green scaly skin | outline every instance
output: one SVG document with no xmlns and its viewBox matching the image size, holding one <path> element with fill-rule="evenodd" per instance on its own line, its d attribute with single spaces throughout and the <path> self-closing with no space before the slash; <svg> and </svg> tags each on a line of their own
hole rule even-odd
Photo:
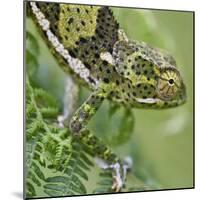
<svg viewBox="0 0 200 200">
<path fill-rule="evenodd" d="M 116 21 L 109 7 L 89 6 L 53 3 L 37 2 L 37 13 L 41 12 L 49 24 L 49 29 L 68 52 L 71 58 L 77 59 L 81 62 L 83 67 L 90 74 L 80 75 L 81 72 L 75 72 L 74 68 L 68 59 L 64 58 L 56 49 L 47 36 L 47 30 L 42 27 L 36 15 L 33 11 L 33 6 L 27 3 L 27 13 L 32 18 L 48 46 L 64 71 L 71 74 L 77 81 L 89 88 L 92 92 L 89 97 L 75 113 L 71 120 L 70 125 L 71 131 L 79 135 L 86 130 L 87 123 L 96 112 L 100 106 L 104 99 L 108 99 L 118 104 L 132 108 L 147 108 L 158 109 L 174 107 L 183 104 L 186 100 L 186 89 L 174 59 L 170 54 L 160 49 L 152 47 L 144 42 L 134 41 L 129 41 L 124 32 L 119 30 L 119 25 Z M 100 153 L 106 157 L 105 153 Z"/>
</svg>

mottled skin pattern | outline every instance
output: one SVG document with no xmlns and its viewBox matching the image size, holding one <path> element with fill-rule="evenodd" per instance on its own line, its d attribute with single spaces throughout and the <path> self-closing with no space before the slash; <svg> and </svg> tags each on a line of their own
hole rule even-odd
<svg viewBox="0 0 200 200">
<path fill-rule="evenodd" d="M 150 108 L 157 109 L 173 107 L 177 106 L 185 102 L 186 98 L 185 87 L 173 57 L 164 51 L 160 49 L 152 47 L 143 42 L 133 41 L 129 41 L 126 37 L 123 31 L 119 31 L 119 25 L 116 21 L 110 8 L 106 7 L 87 6 L 52 3 L 37 2 L 36 5 L 50 23 L 50 31 L 57 37 L 59 41 L 69 53 L 72 58 L 76 58 L 80 60 L 85 68 L 89 70 L 87 77 L 88 82 L 85 81 L 86 79 L 80 77 L 78 73 L 74 73 L 73 68 L 69 66 L 69 62 L 58 53 L 49 41 L 45 34 L 45 31 L 41 29 L 37 19 L 33 13 L 29 4 L 27 4 L 28 15 L 32 17 L 44 39 L 54 55 L 57 59 L 62 69 L 67 72 L 72 74 L 75 79 L 86 86 L 91 89 L 92 93 L 79 109 L 75 113 L 71 120 L 70 127 L 73 133 L 80 134 L 87 130 L 86 126 L 91 117 L 95 114 L 103 101 L 106 98 L 118 104 L 132 108 Z M 109 58 L 102 58 L 104 54 L 109 55 Z"/>
</svg>

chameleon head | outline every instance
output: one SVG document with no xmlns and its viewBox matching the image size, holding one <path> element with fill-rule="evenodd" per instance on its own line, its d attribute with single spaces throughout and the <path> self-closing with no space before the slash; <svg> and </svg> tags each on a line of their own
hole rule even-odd
<svg viewBox="0 0 200 200">
<path fill-rule="evenodd" d="M 157 108 L 165 108 L 177 106 L 184 103 L 186 100 L 186 89 L 179 71 L 176 67 L 176 64 L 172 56 L 162 52 L 161 50 L 151 47 L 144 43 L 132 42 L 127 42 L 121 41 L 115 45 L 113 56 L 115 60 L 115 64 L 117 72 L 128 82 L 132 82 L 132 88 L 127 89 L 127 93 L 132 94 L 131 99 L 131 103 L 134 107 Z"/>
</svg>

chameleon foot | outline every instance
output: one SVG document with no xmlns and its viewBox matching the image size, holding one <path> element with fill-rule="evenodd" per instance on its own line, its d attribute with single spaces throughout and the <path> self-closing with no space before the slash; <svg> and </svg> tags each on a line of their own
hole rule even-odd
<svg viewBox="0 0 200 200">
<path fill-rule="evenodd" d="M 113 178 L 113 183 L 111 187 L 113 191 L 118 192 L 125 186 L 127 172 L 131 169 L 133 165 L 133 161 L 131 157 L 127 156 L 123 161 L 123 164 L 121 164 L 118 162 L 117 162 L 114 164 L 109 165 L 104 161 L 99 158 L 97 158 L 95 159 L 96 163 L 100 168 L 105 169 L 111 169 L 113 170 L 112 174 Z"/>
</svg>

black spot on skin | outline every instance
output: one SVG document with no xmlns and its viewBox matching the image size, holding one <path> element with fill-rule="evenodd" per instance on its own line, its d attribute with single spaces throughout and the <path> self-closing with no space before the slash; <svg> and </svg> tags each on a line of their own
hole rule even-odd
<svg viewBox="0 0 200 200">
<path fill-rule="evenodd" d="M 145 76 L 148 72 L 147 70 L 144 70 L 144 71 Z"/>
<path fill-rule="evenodd" d="M 102 39 L 105 37 L 101 34 L 99 34 L 99 37 Z"/>
<path fill-rule="evenodd" d="M 108 65 L 108 62 L 104 60 L 103 63 L 103 65 Z"/>
<path fill-rule="evenodd" d="M 65 29 L 69 32 L 70 32 L 70 29 L 68 28 Z"/>
<path fill-rule="evenodd" d="M 122 89 L 122 92 L 125 93 L 125 91 L 126 90 Z"/>
<path fill-rule="evenodd" d="M 77 56 L 72 52 L 74 51 L 70 50 L 69 51 L 70 56 L 75 58 Z"/>
<path fill-rule="evenodd" d="M 106 71 L 109 75 L 110 71 L 108 68 Z"/>
<path fill-rule="evenodd" d="M 138 89 L 140 86 L 141 88 L 141 84 L 137 84 Z"/>
<path fill-rule="evenodd" d="M 95 84 L 95 81 L 90 77 L 88 77 L 88 79 L 90 82 Z"/>
<path fill-rule="evenodd" d="M 94 36 L 91 37 L 92 41 L 96 41 L 96 37 Z"/>
<path fill-rule="evenodd" d="M 86 66 L 85 67 L 89 69 L 90 71 L 91 67 L 87 62 L 82 63 Z"/>
<path fill-rule="evenodd" d="M 140 75 L 141 74 L 138 70 L 136 73 L 136 75 Z"/>
<path fill-rule="evenodd" d="M 98 58 L 100 57 L 99 54 L 95 54 L 95 58 L 99 59 Z"/>
<path fill-rule="evenodd" d="M 144 90 L 148 90 L 146 89 L 148 88 L 145 84 L 144 89 Z"/>
<path fill-rule="evenodd" d="M 114 91 L 112 91 L 111 90 L 110 95 L 113 95 L 114 93 Z"/>
<path fill-rule="evenodd" d="M 78 8 L 77 7 L 77 12 L 80 13 L 80 9 Z"/>
<path fill-rule="evenodd" d="M 107 78 L 103 78 L 103 81 L 108 84 L 109 83 L 109 79 Z"/>
<path fill-rule="evenodd" d="M 85 11 L 88 15 L 89 11 L 86 9 L 85 10 Z"/>
<path fill-rule="evenodd" d="M 147 80 L 150 81 L 150 78 L 148 76 Z"/>
<path fill-rule="evenodd" d="M 82 19 L 81 23 L 84 27 L 85 25 L 85 23 Z"/>
<path fill-rule="evenodd" d="M 116 80 L 116 84 L 119 85 L 119 80 Z"/>
<path fill-rule="evenodd" d="M 87 41 L 85 38 L 81 37 L 79 38 L 81 39 L 79 39 L 81 43 L 86 43 Z"/>
<path fill-rule="evenodd" d="M 154 74 L 154 70 L 153 71 L 152 69 L 151 74 Z"/>
<path fill-rule="evenodd" d="M 148 97 L 144 96 L 143 95 L 143 99 L 146 99 Z"/>
<path fill-rule="evenodd" d="M 71 18 L 69 18 L 68 23 L 70 26 L 71 22 L 72 24 L 74 20 L 72 16 Z"/>
<path fill-rule="evenodd" d="M 77 32 L 81 31 L 80 30 L 79 26 L 77 29 L 76 27 Z"/>
</svg>

